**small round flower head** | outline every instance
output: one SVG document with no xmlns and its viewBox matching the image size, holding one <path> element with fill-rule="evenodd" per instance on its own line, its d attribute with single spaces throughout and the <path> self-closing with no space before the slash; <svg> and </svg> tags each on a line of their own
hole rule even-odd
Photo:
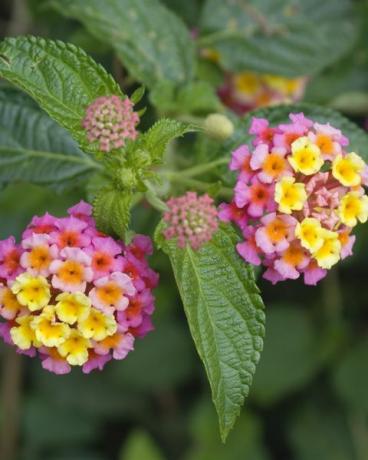
<svg viewBox="0 0 368 460">
<path fill-rule="evenodd" d="M 226 222 L 232 221 L 240 228 L 244 240 L 237 245 L 238 252 L 249 263 L 266 266 L 264 277 L 274 283 L 288 279 L 298 279 L 302 273 L 306 284 L 315 284 L 326 275 L 328 270 L 340 260 L 352 254 L 355 236 L 351 235 L 353 227 L 368 220 L 368 197 L 363 189 L 367 184 L 368 167 L 358 154 L 347 150 L 348 140 L 340 131 L 328 124 L 321 124 L 308 119 L 302 113 L 290 115 L 290 122 L 272 128 L 266 119 L 253 118 L 249 132 L 254 136 L 252 149 L 244 145 L 234 151 L 229 169 L 239 172 L 234 190 L 233 203 L 220 205 L 219 217 Z"/>
<path fill-rule="evenodd" d="M 177 238 L 177 243 L 180 248 L 184 248 L 187 244 L 195 250 L 199 249 L 202 245 L 211 239 L 218 227 L 218 214 L 212 198 L 206 194 L 200 197 L 194 192 L 188 192 L 183 196 L 170 199 L 167 203 L 169 209 L 164 215 L 164 220 L 167 225 L 163 233 L 166 239 Z"/>
<path fill-rule="evenodd" d="M 118 96 L 115 95 L 111 96 L 103 96 L 98 98 L 87 107 L 85 117 L 82 124 L 87 133 L 87 138 L 89 142 L 98 142 L 101 152 L 109 152 L 114 149 L 124 147 L 127 139 L 135 140 L 138 134 L 136 127 L 139 121 L 139 115 L 133 109 L 133 104 L 129 98 L 122 99 Z"/>
<path fill-rule="evenodd" d="M 0 323 L 0 334 L 6 343 L 15 345 L 19 353 L 40 357 L 43 368 L 58 374 L 69 373 L 73 366 L 82 366 L 83 372 L 88 373 L 94 369 L 102 369 L 110 359 L 123 359 L 134 347 L 135 337 L 142 337 L 152 329 L 151 316 L 154 310 L 154 298 L 151 291 L 158 283 L 158 275 L 148 267 L 146 257 L 152 253 L 152 245 L 149 238 L 138 234 L 128 246 L 97 231 L 92 214 L 92 209 L 89 204 L 82 202 L 69 209 L 69 218 L 57 218 L 47 214 L 42 217 L 34 217 L 24 233 L 19 247 L 12 237 L 0 242 L 0 317 L 5 321 Z"/>
</svg>

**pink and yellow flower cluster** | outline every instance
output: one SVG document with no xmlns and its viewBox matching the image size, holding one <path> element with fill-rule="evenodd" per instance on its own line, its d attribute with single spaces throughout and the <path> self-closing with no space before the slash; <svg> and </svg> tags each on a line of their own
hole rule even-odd
<svg viewBox="0 0 368 460">
<path fill-rule="evenodd" d="M 248 71 L 234 74 L 228 74 L 223 85 L 219 88 L 218 93 L 223 103 L 240 116 L 247 112 L 254 109 L 271 105 L 289 102 L 296 102 L 301 99 L 304 93 L 307 82 L 307 77 L 302 77 L 293 79 L 275 75 L 261 74 Z"/>
<path fill-rule="evenodd" d="M 0 324 L 0 332 L 5 342 L 16 345 L 18 352 L 34 357 L 38 354 L 44 368 L 59 375 L 70 372 L 72 366 L 82 366 L 83 372 L 87 373 L 96 368 L 102 369 L 106 363 L 112 359 L 122 360 L 132 350 L 136 337 L 142 337 L 152 329 L 151 316 L 154 309 L 154 299 L 152 292 L 158 281 L 158 276 L 148 265 L 145 257 L 153 252 L 150 238 L 137 235 L 128 246 L 96 230 L 90 204 L 82 202 L 68 210 L 69 216 L 65 218 L 57 218 L 47 214 L 42 217 L 34 217 L 23 234 L 21 244 L 17 245 L 13 236 L 0 242 L 0 315 L 5 321 Z"/>
<path fill-rule="evenodd" d="M 363 187 L 368 184 L 368 167 L 360 156 L 348 149 L 349 142 L 342 132 L 328 124 L 315 123 L 300 113 L 290 115 L 290 122 L 272 128 L 266 119 L 253 118 L 249 132 L 254 136 L 252 149 L 244 144 L 233 152 L 230 169 L 238 173 L 233 202 L 221 205 L 219 215 L 223 220 L 235 222 L 242 232 L 244 241 L 237 245 L 238 252 L 249 263 L 266 267 L 263 277 L 274 283 L 289 279 L 296 279 L 303 275 L 306 284 L 314 285 L 326 275 L 327 271 L 341 259 L 351 255 L 355 237 L 350 233 L 359 222 L 364 223 L 368 218 L 368 198 Z"/>
</svg>

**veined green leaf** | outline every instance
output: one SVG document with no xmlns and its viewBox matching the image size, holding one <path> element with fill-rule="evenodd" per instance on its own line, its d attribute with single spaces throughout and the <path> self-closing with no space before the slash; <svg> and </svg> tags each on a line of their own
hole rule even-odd
<svg viewBox="0 0 368 460">
<path fill-rule="evenodd" d="M 198 353 L 204 364 L 212 391 L 212 397 L 218 413 L 221 436 L 224 441 L 233 426 L 248 393 L 263 344 L 264 326 L 264 307 L 255 282 L 252 268 L 243 262 L 237 254 L 235 248 L 237 237 L 234 231 L 228 226 L 221 226 L 212 239 L 198 251 L 193 251 L 189 246 L 184 249 L 178 249 L 175 240 L 164 240 L 161 233 L 164 224 L 160 224 L 156 232 L 156 241 L 169 256 L 184 306 L 189 325 Z"/>
<path fill-rule="evenodd" d="M 347 53 L 356 40 L 358 24 L 354 20 L 352 2 L 348 0 L 331 0 L 324 2 L 317 0 L 298 0 L 291 2 L 284 0 L 263 0 L 259 1 L 231 0 L 207 0 L 202 15 L 202 28 L 205 32 L 201 40 L 202 45 L 220 52 L 221 64 L 231 71 L 243 71 L 247 69 L 259 72 L 293 77 L 298 76 L 315 74 Z"/>
<path fill-rule="evenodd" d="M 70 131 L 75 139 L 86 149 L 91 150 L 86 138 L 85 131 L 82 126 L 82 120 L 85 114 L 86 107 L 99 96 L 115 94 L 123 96 L 118 85 L 108 73 L 82 50 L 71 44 L 34 37 L 19 37 L 17 38 L 9 38 L 0 43 L 0 76 L 6 79 L 29 94 L 55 121 Z"/>
<path fill-rule="evenodd" d="M 27 181 L 35 184 L 59 186 L 83 176 L 99 166 L 91 158 L 80 150 L 75 142 L 65 130 L 57 124 L 38 108 L 35 103 L 26 96 L 16 90 L 4 87 L 0 92 L 0 186 L 15 181 Z"/>
<path fill-rule="evenodd" d="M 150 87 L 157 82 L 163 79 L 168 79 L 180 83 L 192 79 L 194 72 L 195 55 L 193 42 L 187 29 L 181 19 L 156 0 L 90 0 L 51 0 L 50 4 L 54 6 L 62 14 L 80 20 L 92 34 L 96 36 L 102 41 L 110 44 L 117 52 L 124 66 L 128 68 L 131 75 Z"/>
<path fill-rule="evenodd" d="M 163 118 L 158 121 L 145 133 L 139 138 L 137 146 L 138 148 L 143 149 L 149 152 L 153 162 L 160 162 L 167 146 L 170 141 L 174 139 L 182 136 L 187 133 L 197 131 L 198 128 L 190 124 L 170 119 Z"/>
</svg>

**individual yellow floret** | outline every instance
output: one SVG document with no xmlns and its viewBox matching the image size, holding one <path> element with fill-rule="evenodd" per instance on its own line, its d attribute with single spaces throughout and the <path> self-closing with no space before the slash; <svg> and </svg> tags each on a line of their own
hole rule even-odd
<svg viewBox="0 0 368 460">
<path fill-rule="evenodd" d="M 40 342 L 45 346 L 50 347 L 56 347 L 62 344 L 69 336 L 71 332 L 70 327 L 66 324 L 56 321 L 55 310 L 53 306 L 45 307 L 41 315 L 34 317 L 33 321 L 31 322 L 31 326 L 35 332 L 36 338 Z"/>
<path fill-rule="evenodd" d="M 70 365 L 75 365 L 82 366 L 88 359 L 88 349 L 92 346 L 89 339 L 83 338 L 79 331 L 73 329 L 68 339 L 58 347 L 58 351 L 61 356 L 65 358 Z"/>
<path fill-rule="evenodd" d="M 74 293 L 62 293 L 57 296 L 56 299 L 58 301 L 56 305 L 55 310 L 59 319 L 71 325 L 78 321 L 82 321 L 88 317 L 91 307 L 91 301 L 87 296 L 79 292 Z"/>
<path fill-rule="evenodd" d="M 116 332 L 117 328 L 117 324 L 115 319 L 113 315 L 108 315 L 94 308 L 91 308 L 89 316 L 85 319 L 78 322 L 78 328 L 81 333 L 85 338 L 89 339 L 93 339 L 97 341 L 103 340 L 108 336 L 112 335 Z"/>
<path fill-rule="evenodd" d="M 34 316 L 30 315 L 26 315 L 17 318 L 16 323 L 20 326 L 15 326 L 10 329 L 10 333 L 13 343 L 23 350 L 27 350 L 33 346 L 38 347 L 42 345 L 37 339 L 34 331 L 31 326 Z"/>
<path fill-rule="evenodd" d="M 321 248 L 324 242 L 323 235 L 323 229 L 321 226 L 320 221 L 314 218 L 305 218 L 302 222 L 298 223 L 295 229 L 295 235 L 300 241 L 302 246 L 312 252 L 314 252 Z"/>
<path fill-rule="evenodd" d="M 282 212 L 290 215 L 293 211 L 297 211 L 302 209 L 307 198 L 307 194 L 305 189 L 305 185 L 301 183 L 295 183 L 295 178 L 288 176 L 281 178 L 281 181 L 276 184 L 275 191 L 275 201 L 279 204 L 278 209 Z"/>
<path fill-rule="evenodd" d="M 336 179 L 343 185 L 347 187 L 361 185 L 361 175 L 366 166 L 365 163 L 360 156 L 355 153 L 350 153 L 345 156 L 338 155 L 333 162 L 332 167 L 332 173 L 335 179 Z"/>
<path fill-rule="evenodd" d="M 17 277 L 11 288 L 12 292 L 16 295 L 18 301 L 22 306 L 27 306 L 30 311 L 40 310 L 48 304 L 50 299 L 50 288 L 48 282 L 44 276 L 34 276 L 28 273 L 23 273 Z"/>
<path fill-rule="evenodd" d="M 317 251 L 312 254 L 315 259 L 320 267 L 324 269 L 330 269 L 334 265 L 340 260 L 341 244 L 338 233 L 324 229 L 323 230 L 323 244 Z"/>
<path fill-rule="evenodd" d="M 295 172 L 299 172 L 305 175 L 309 175 L 317 173 L 320 170 L 324 163 L 321 152 L 318 146 L 312 143 L 308 137 L 300 137 L 292 143 L 291 147 L 292 153 L 288 158 L 288 160 Z"/>
<path fill-rule="evenodd" d="M 358 222 L 365 223 L 368 218 L 368 195 L 361 195 L 358 191 L 353 191 L 346 194 L 341 200 L 338 212 L 342 223 L 350 227 L 354 227 Z"/>
</svg>

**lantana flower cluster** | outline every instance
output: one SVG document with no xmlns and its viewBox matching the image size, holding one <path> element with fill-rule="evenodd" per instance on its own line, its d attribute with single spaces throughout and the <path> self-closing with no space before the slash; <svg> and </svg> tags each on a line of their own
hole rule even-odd
<svg viewBox="0 0 368 460">
<path fill-rule="evenodd" d="M 85 374 L 96 368 L 101 370 L 108 361 L 124 359 L 133 348 L 136 337 L 142 337 L 152 329 L 151 316 L 154 309 L 154 299 L 152 292 L 158 281 L 158 276 L 148 265 L 145 257 L 153 252 L 149 237 L 137 235 L 128 246 L 96 230 L 91 205 L 82 202 L 68 210 L 69 217 L 57 218 L 49 214 L 33 218 L 23 234 L 19 246 L 13 237 L 0 241 L 0 315 L 5 321 L 0 324 L 0 332 L 5 342 L 16 346 L 19 352 L 32 357 L 39 356 L 45 369 L 58 374 L 69 373 L 72 366 L 81 366 Z"/>
<path fill-rule="evenodd" d="M 252 149 L 244 144 L 233 152 L 230 169 L 238 172 L 233 201 L 229 204 L 222 204 L 219 213 L 222 220 L 235 222 L 242 232 L 244 240 L 237 245 L 238 252 L 249 263 L 266 267 L 263 277 L 274 283 L 289 279 L 296 279 L 303 275 L 306 284 L 313 285 L 326 276 L 327 271 L 341 259 L 351 256 L 355 238 L 351 231 L 359 222 L 364 223 L 368 217 L 368 198 L 363 188 L 368 182 L 368 168 L 361 157 L 348 149 L 349 141 L 340 130 L 330 125 L 314 122 L 301 114 L 290 114 L 290 122 L 272 128 L 266 119 L 253 118 L 249 132 L 254 136 Z"/>
<path fill-rule="evenodd" d="M 261 74 L 248 71 L 232 74 L 228 74 L 223 85 L 219 88 L 218 93 L 223 103 L 240 116 L 247 112 L 254 109 L 279 103 L 296 102 L 301 99 L 304 93 L 307 82 L 307 78 L 303 77 L 295 78 L 288 78 L 275 75 Z"/>
</svg>

